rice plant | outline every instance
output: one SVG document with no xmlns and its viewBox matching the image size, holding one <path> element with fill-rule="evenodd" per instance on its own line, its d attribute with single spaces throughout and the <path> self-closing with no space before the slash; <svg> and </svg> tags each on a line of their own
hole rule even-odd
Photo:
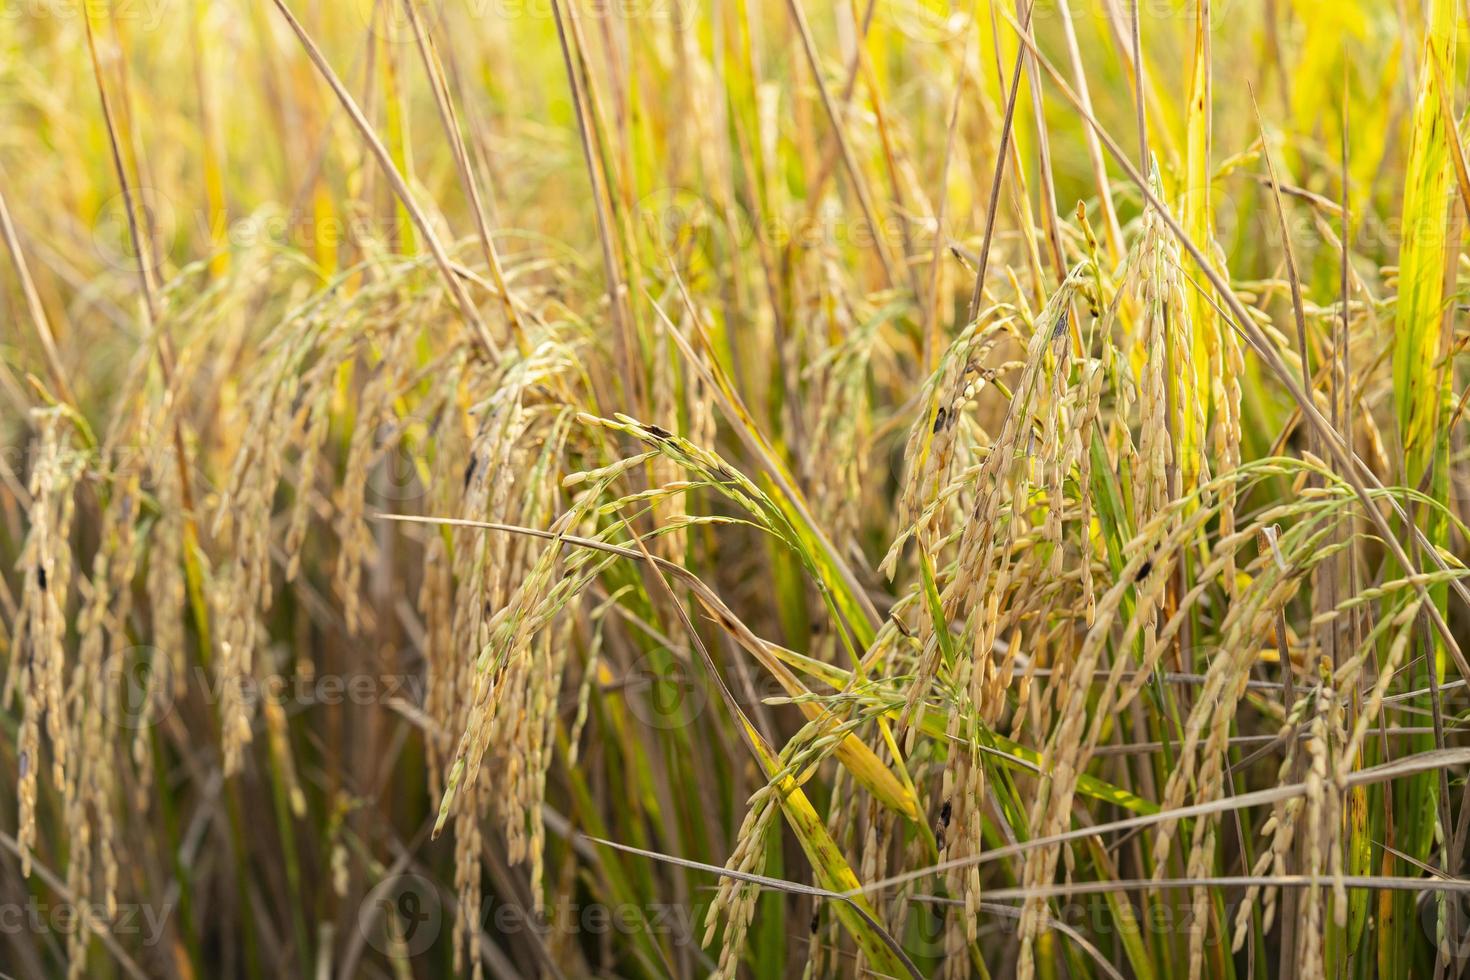
<svg viewBox="0 0 1470 980">
<path fill-rule="evenodd" d="M 0 396 L 0 976 L 24 978 L 830 977 L 1451 978 L 1470 972 L 1469 462 L 1466 451 L 1467 8 L 1454 0 L 1097 0 L 852 0 L 261 0 L 14 0 L 0 17 Z"/>
</svg>

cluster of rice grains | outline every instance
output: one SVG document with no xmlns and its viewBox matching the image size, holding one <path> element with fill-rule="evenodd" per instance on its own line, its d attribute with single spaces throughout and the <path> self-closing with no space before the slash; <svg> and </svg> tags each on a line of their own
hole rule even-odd
<svg viewBox="0 0 1470 980">
<path fill-rule="evenodd" d="M 481 823 L 492 813 L 500 820 L 510 861 L 530 865 L 530 891 L 538 913 L 542 912 L 544 829 L 542 810 L 565 668 L 571 648 L 572 617 L 556 617 L 569 596 L 549 600 L 566 568 L 559 548 L 521 536 L 456 526 L 453 530 L 453 563 L 447 563 L 442 538 L 426 548 L 423 596 L 427 630 L 435 639 L 427 668 L 427 710 L 440 729 L 430 754 L 430 786 L 443 796 L 435 833 L 453 816 L 459 908 L 454 934 L 457 970 L 471 960 L 476 978 L 482 970 L 476 948 L 480 910 Z M 469 520 L 542 528 L 557 516 L 559 470 L 571 429 L 571 413 L 555 401 L 531 394 L 544 385 L 561 388 L 558 373 L 567 370 L 570 352 L 550 344 L 526 362 L 513 365 L 491 390 L 495 394 L 475 406 L 476 430 L 461 443 L 458 472 L 445 471 L 432 481 L 438 499 L 432 512 Z M 497 774 L 493 781 L 477 778 L 486 764 Z"/>
<path fill-rule="evenodd" d="M 29 852 L 34 843 L 37 770 L 40 765 L 40 726 L 44 716 L 53 745 L 55 783 L 64 784 L 67 750 L 64 687 L 66 622 L 64 611 L 71 578 L 70 529 L 75 507 L 72 490 L 82 471 L 63 429 L 67 422 L 59 410 L 48 411 L 41 418 L 41 442 L 29 484 L 31 527 L 22 556 L 24 579 L 21 608 L 16 620 L 17 647 L 25 652 L 24 659 L 12 659 L 5 686 L 5 701 L 9 703 L 17 685 L 25 707 L 19 742 L 20 810 L 19 835 L 24 873 L 30 874 Z"/>
<path fill-rule="evenodd" d="M 940 708 L 950 749 L 933 810 L 940 855 L 960 866 L 945 874 L 945 890 L 963 896 L 963 915 L 950 916 L 945 951 L 949 975 L 968 976 L 982 890 L 978 864 L 984 821 L 1012 822 L 1029 837 L 1049 838 L 1068 829 L 1081 774 L 1160 668 L 1189 669 L 1187 624 L 1198 614 L 1217 619 L 1218 645 L 1198 689 L 1182 699 L 1162 688 L 1163 709 L 1183 719 L 1182 736 L 1161 800 L 1164 809 L 1217 800 L 1227 792 L 1226 748 L 1249 680 L 1301 582 L 1344 547 L 1338 526 L 1352 515 L 1350 492 L 1319 467 L 1274 458 L 1240 466 L 1238 447 L 1240 351 L 1232 331 L 1209 338 L 1209 392 L 1197 390 L 1189 361 L 1194 329 L 1181 288 L 1177 248 L 1154 214 L 1146 212 L 1138 242 L 1123 267 L 1121 287 L 1104 301 L 1099 275 L 1079 266 L 1031 323 L 1022 361 L 989 368 L 985 360 L 1024 315 L 999 307 L 971 325 L 947 354 L 930 388 L 929 409 L 911 434 L 901 514 L 906 524 L 883 567 L 893 570 L 900 546 L 913 536 L 923 563 L 934 562 L 938 591 L 932 617 L 920 616 L 919 652 L 903 712 L 911 751 L 921 711 Z M 1371 648 L 1364 645 L 1337 678 L 1328 667 L 1282 719 L 1288 775 L 1303 752 L 1307 796 L 1283 802 L 1266 829 L 1274 841 L 1254 873 L 1283 872 L 1298 811 L 1306 810 L 1305 874 L 1341 873 L 1342 780 L 1356 751 L 1343 738 L 1343 696 Z M 1037 891 L 1022 908 L 1020 975 L 1034 971 L 1033 943 L 1049 929 L 1047 890 L 1063 857 L 1071 878 L 1072 848 L 1052 844 L 1027 851 L 1021 883 Z M 1238 530 L 1233 509 L 1238 494 L 1270 478 L 1294 478 L 1300 490 L 1310 475 L 1319 482 L 1298 502 L 1267 508 Z M 994 733 L 1008 724 L 1010 737 L 1042 747 L 1038 777 L 1012 776 L 994 763 Z M 1185 871 L 1193 879 L 1216 873 L 1216 817 L 1193 820 Z M 998 376 L 1013 386 L 992 440 L 966 408 Z M 1213 920 L 1208 888 L 1195 887 L 1189 912 L 1191 976 L 1204 968 L 1203 942 Z M 1299 959 L 1308 975 L 1321 960 L 1320 891 L 1309 888 Z M 1096 459 L 1132 484 L 1109 487 L 1099 535 L 1090 473 Z M 1182 433 L 1203 433 L 1212 426 L 1217 473 L 1181 447 Z M 1159 822 L 1151 861 L 1155 877 L 1166 876 L 1176 821 Z M 1377 679 L 1386 685 L 1394 669 L 1390 662 Z M 1256 554 L 1237 572 L 1238 553 Z M 1029 791 L 1029 817 L 1016 819 Z M 1240 914 L 1247 923 L 1254 888 Z"/>
<path fill-rule="evenodd" d="M 161 697 L 158 688 L 172 672 L 154 649 L 132 646 L 127 626 L 132 615 L 132 584 L 138 571 L 145 496 L 140 480 L 172 460 L 166 456 L 133 466 L 118 449 L 132 416 L 120 415 L 99 447 L 89 426 L 68 404 L 33 411 L 37 435 L 26 494 L 31 524 L 18 561 L 23 583 L 20 605 L 14 608 L 13 649 L 0 702 L 19 704 L 21 721 L 17 740 L 19 817 L 16 841 L 23 875 L 31 875 L 36 847 L 40 777 L 49 773 L 51 789 L 59 793 L 62 822 L 69 840 L 64 886 L 77 902 L 78 922 L 67 934 L 66 948 L 71 978 L 84 975 L 88 942 L 118 910 L 119 878 L 117 828 L 121 762 L 129 750 L 140 763 L 132 779 L 140 808 L 145 808 L 149 777 L 140 731 L 135 741 L 118 740 L 117 733 L 151 721 Z M 74 541 L 82 535 L 78 503 L 96 517 L 90 575 L 79 575 L 73 554 Z"/>
</svg>

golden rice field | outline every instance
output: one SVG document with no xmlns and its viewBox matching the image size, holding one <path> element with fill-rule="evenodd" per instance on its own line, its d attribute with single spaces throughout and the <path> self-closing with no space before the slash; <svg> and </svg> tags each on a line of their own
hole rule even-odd
<svg viewBox="0 0 1470 980">
<path fill-rule="evenodd" d="M 1470 448 L 1469 3 L 1428 0 L 0 0 L 0 977 L 11 978 L 1034 978 L 1447 980 L 1470 972 Z"/>
</svg>

